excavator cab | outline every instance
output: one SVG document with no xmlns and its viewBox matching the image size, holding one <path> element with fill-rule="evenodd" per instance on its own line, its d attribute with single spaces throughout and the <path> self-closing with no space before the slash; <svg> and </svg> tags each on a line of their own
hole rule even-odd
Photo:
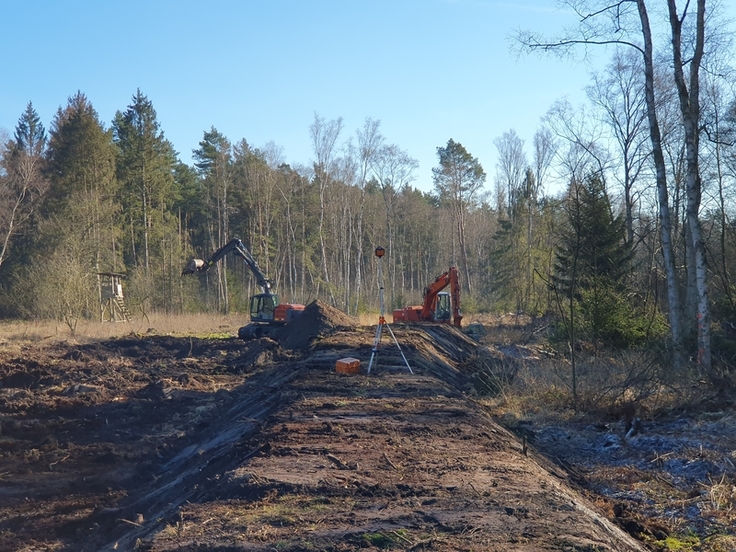
<svg viewBox="0 0 736 552">
<path fill-rule="evenodd" d="M 258 294 L 251 297 L 250 313 L 251 321 L 258 322 L 274 322 L 276 309 L 279 303 L 278 295 L 274 294 L 265 293 L 263 294 Z"/>
<path fill-rule="evenodd" d="M 449 322 L 451 319 L 451 302 L 450 293 L 446 292 L 441 292 L 437 294 L 436 303 L 434 314 L 434 322 Z"/>
</svg>

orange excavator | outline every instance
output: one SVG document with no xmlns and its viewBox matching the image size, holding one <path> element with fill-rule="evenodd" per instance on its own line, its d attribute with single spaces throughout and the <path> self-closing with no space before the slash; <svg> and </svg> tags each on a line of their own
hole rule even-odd
<svg viewBox="0 0 736 552">
<path fill-rule="evenodd" d="M 424 290 L 424 301 L 422 306 L 409 306 L 393 311 L 393 322 L 421 323 L 430 322 L 451 324 L 460 328 L 462 317 L 460 310 L 460 289 L 458 273 L 456 267 L 452 267 L 439 276 L 429 285 Z M 450 285 L 450 292 L 441 291 Z"/>
</svg>

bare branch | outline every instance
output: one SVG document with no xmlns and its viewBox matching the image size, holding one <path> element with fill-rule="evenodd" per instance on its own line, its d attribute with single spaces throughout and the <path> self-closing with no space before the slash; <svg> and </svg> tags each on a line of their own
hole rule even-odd
<svg viewBox="0 0 736 552">
<path fill-rule="evenodd" d="M 555 49 L 578 45 L 610 45 L 614 44 L 632 47 L 643 54 L 644 50 L 636 44 L 628 41 L 614 39 L 610 40 L 573 39 L 568 39 L 555 42 L 522 42 L 522 45 L 532 50 L 537 50 L 550 51 Z"/>
<path fill-rule="evenodd" d="M 612 11 L 615 9 L 616 13 L 614 17 L 618 20 L 621 16 L 621 5 L 628 3 L 635 3 L 636 0 L 621 0 L 621 1 L 611 5 L 605 7 L 597 11 L 584 15 L 573 7 L 573 8 L 577 15 L 581 17 L 580 21 L 583 22 L 605 13 Z"/>
</svg>

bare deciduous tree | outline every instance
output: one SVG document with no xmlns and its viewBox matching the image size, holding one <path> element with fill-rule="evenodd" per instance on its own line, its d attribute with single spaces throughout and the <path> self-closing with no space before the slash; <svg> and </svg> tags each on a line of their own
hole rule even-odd
<svg viewBox="0 0 736 552">
<path fill-rule="evenodd" d="M 525 174 L 528 164 L 523 141 L 517 134 L 515 130 L 511 129 L 493 141 L 498 153 L 497 168 L 497 189 L 505 188 L 506 214 L 513 221 L 517 196 L 523 185 Z M 499 200 L 499 210 L 502 204 Z"/>
<path fill-rule="evenodd" d="M 572 177 L 582 181 L 587 173 L 594 172 L 604 173 L 610 167 L 609 152 L 605 149 L 601 129 L 596 125 L 590 125 L 591 118 L 583 107 L 576 109 L 565 98 L 555 102 L 543 118 L 546 127 L 558 138 L 571 145 L 567 150 L 561 148 L 557 149 L 557 154 L 566 153 L 566 156 L 562 158 L 567 170 L 573 172 Z M 569 181 L 568 175 L 564 175 L 565 179 Z"/>
<path fill-rule="evenodd" d="M 633 50 L 619 50 L 615 53 L 606 73 L 593 75 L 593 83 L 587 90 L 588 98 L 601 110 L 603 123 L 608 127 L 618 148 L 618 154 L 622 174 L 621 183 L 623 190 L 627 239 L 628 245 L 634 245 L 634 210 L 636 199 L 635 186 L 641 173 L 650 157 L 650 149 L 646 126 L 647 124 L 643 75 L 640 58 Z"/>
<path fill-rule="evenodd" d="M 362 266 L 363 268 L 364 217 L 367 187 L 369 176 L 375 169 L 384 143 L 384 138 L 380 131 L 380 121 L 375 119 L 367 118 L 364 123 L 363 128 L 357 131 L 358 146 L 357 151 L 357 183 L 360 190 L 360 201 L 356 224 L 356 261 L 355 265 L 356 273 L 356 285 L 354 305 L 354 312 L 357 314 L 362 292 L 363 282 Z"/>
<path fill-rule="evenodd" d="M 704 370 L 711 370 L 711 338 L 705 245 L 700 224 L 700 209 L 702 189 L 699 161 L 700 115 L 700 69 L 704 53 L 705 35 L 705 0 L 697 0 L 694 44 L 692 51 L 685 54 L 688 58 L 683 58 L 683 25 L 688 15 L 693 16 L 688 1 L 682 13 L 678 12 L 675 0 L 668 0 L 669 18 L 672 35 L 672 46 L 675 81 L 678 93 L 685 137 L 687 164 L 687 220 L 695 262 L 694 266 L 697 296 L 697 309 L 698 363 Z M 687 64 L 689 68 L 689 77 L 685 75 L 684 68 Z"/>
<path fill-rule="evenodd" d="M 2 140 L 0 158 L 0 266 L 4 263 L 8 257 L 12 240 L 19 231 L 30 221 L 48 188 L 48 182 L 43 175 L 44 154 L 46 145 L 46 136 L 44 128 L 30 101 L 17 126 L 13 140 Z"/>
<path fill-rule="evenodd" d="M 535 133 L 533 141 L 533 167 L 536 184 L 538 188 L 540 194 L 544 188 L 549 170 L 552 164 L 558 146 L 551 130 L 547 126 L 543 126 Z"/>
<path fill-rule="evenodd" d="M 419 163 L 396 145 L 386 145 L 379 149 L 374 169 L 374 175 L 380 187 L 386 214 L 386 229 L 389 253 L 396 251 L 395 243 L 396 239 L 394 222 L 397 201 L 400 195 L 413 179 L 413 174 Z M 400 255 L 391 255 L 388 260 L 389 266 L 391 293 L 391 305 L 395 298 L 396 271 Z"/>
<path fill-rule="evenodd" d="M 341 117 L 331 121 L 327 121 L 315 113 L 313 122 L 310 126 L 310 133 L 315 160 L 313 165 L 315 176 L 319 184 L 319 201 L 320 205 L 319 218 L 319 234 L 322 266 L 324 282 L 328 289 L 332 303 L 335 304 L 335 298 L 331 287 L 324 233 L 327 191 L 331 182 L 335 168 L 334 164 L 337 153 L 337 142 L 343 127 L 343 121 Z"/>
<path fill-rule="evenodd" d="M 662 249 L 667 277 L 671 332 L 675 354 L 675 364 L 681 364 L 684 347 L 678 280 L 674 261 L 666 170 L 655 93 L 654 43 L 648 8 L 646 0 L 565 0 L 560 4 L 570 8 L 579 15 L 579 26 L 570 33 L 554 40 L 546 40 L 533 33 L 523 32 L 516 37 L 523 48 L 559 53 L 567 53 L 581 45 L 585 47 L 610 44 L 629 46 L 641 54 L 643 64 L 646 110 L 655 169 L 658 194 Z M 697 0 L 694 8 L 688 0 L 682 10 L 678 10 L 676 0 L 667 0 L 667 20 L 669 24 L 669 44 L 674 71 L 674 82 L 678 93 L 682 126 L 685 137 L 687 156 L 687 220 L 690 239 L 688 243 L 694 255 L 697 295 L 698 361 L 703 369 L 709 370 L 711 363 L 710 336 L 710 316 L 708 302 L 704 243 L 701 235 L 699 215 L 702 182 L 700 178 L 698 153 L 700 112 L 699 83 L 706 33 L 705 0 Z M 695 18 L 688 30 L 687 53 L 683 54 L 683 38 L 684 24 Z M 689 68 L 689 74 L 685 76 L 685 67 Z"/>
</svg>

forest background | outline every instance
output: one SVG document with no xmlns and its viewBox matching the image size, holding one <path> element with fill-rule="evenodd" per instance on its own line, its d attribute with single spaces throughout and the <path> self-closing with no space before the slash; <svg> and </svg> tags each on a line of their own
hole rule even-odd
<svg viewBox="0 0 736 552">
<path fill-rule="evenodd" d="M 477 158 L 462 145 L 462 135 L 438 145 L 431 192 L 412 187 L 418 162 L 382 135 L 380 120 L 368 118 L 357 132 L 346 136 L 341 118 L 326 119 L 316 113 L 308 130 L 313 154 L 310 166 L 286 165 L 276 144 L 255 148 L 244 138 L 225 136 L 213 127 L 204 131 L 191 166 L 184 163 L 160 126 L 152 100 L 138 89 L 108 124 L 102 120 L 82 90 L 68 99 L 45 128 L 30 100 L 11 136 L 2 137 L 0 172 L 0 316 L 62 320 L 73 332 L 78 320 L 102 317 L 104 273 L 123 274 L 126 297 L 132 313 L 247 312 L 249 296 L 258 291 L 250 270 L 237 260 L 226 258 L 200 279 L 179 276 L 188 257 L 206 257 L 233 237 L 242 239 L 286 301 L 304 303 L 319 298 L 353 315 L 379 308 L 375 247 L 384 247 L 386 303 L 390 308 L 419 303 L 424 287 L 452 265 L 460 269 L 464 313 L 510 312 L 553 317 L 551 337 L 574 349 L 580 339 L 599 347 L 659 347 L 679 364 L 692 362 L 717 380 L 734 365 L 736 325 L 736 227 L 732 221 L 736 178 L 736 106 L 732 32 L 727 21 L 706 18 L 703 0 L 678 12 L 673 4 L 665 34 L 647 34 L 645 2 L 627 2 L 631 11 L 592 10 L 594 2 L 568 2 L 591 10 L 572 35 L 546 40 L 519 32 L 518 48 L 559 52 L 572 45 L 617 44 L 608 67 L 592 76 L 585 106 L 575 107 L 563 100 L 551 106 L 529 146 L 512 129 L 494 139 L 498 160 L 491 183 Z"/>
</svg>

